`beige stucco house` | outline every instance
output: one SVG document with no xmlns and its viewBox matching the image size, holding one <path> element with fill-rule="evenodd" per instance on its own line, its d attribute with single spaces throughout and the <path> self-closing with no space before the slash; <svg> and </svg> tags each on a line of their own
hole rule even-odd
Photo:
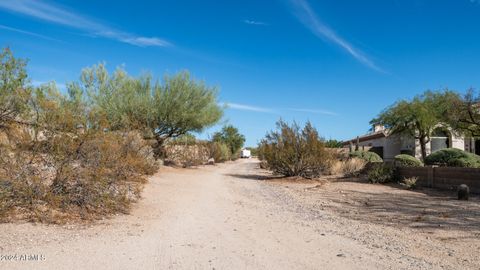
<svg viewBox="0 0 480 270">
<path fill-rule="evenodd" d="M 374 126 L 373 131 L 372 132 L 344 142 L 344 147 L 355 147 L 358 141 L 359 148 L 377 153 L 386 161 L 393 161 L 394 157 L 399 154 L 409 154 L 421 159 L 421 148 L 418 139 L 405 135 L 389 134 L 389 131 L 382 126 Z M 480 154 L 480 140 L 478 140 L 460 135 L 445 126 L 439 125 L 434 131 L 431 137 L 431 141 L 426 146 L 427 155 L 435 151 L 446 148 L 456 148 L 473 153 Z"/>
</svg>

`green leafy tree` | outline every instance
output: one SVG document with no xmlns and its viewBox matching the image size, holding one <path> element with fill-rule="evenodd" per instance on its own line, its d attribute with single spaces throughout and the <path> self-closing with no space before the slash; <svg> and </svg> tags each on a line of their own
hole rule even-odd
<svg viewBox="0 0 480 270">
<path fill-rule="evenodd" d="M 225 125 L 220 132 L 216 132 L 213 136 L 212 141 L 225 143 L 228 147 L 230 151 L 231 155 L 235 155 L 243 146 L 245 142 L 245 138 L 244 135 L 240 134 L 238 130 L 238 129 L 231 125 Z"/>
<path fill-rule="evenodd" d="M 218 94 L 217 90 L 191 78 L 188 72 L 182 72 L 173 76 L 165 76 L 163 84 L 152 82 L 151 76 L 145 75 L 138 78 L 131 77 L 123 69 L 118 69 L 110 76 L 104 65 L 100 64 L 83 70 L 80 82 L 69 85 L 73 92 L 82 92 L 87 93 L 89 103 L 92 108 L 90 112 L 98 115 L 101 120 L 103 115 L 108 122 L 109 129 L 118 130 L 139 130 L 156 140 L 155 153 L 157 158 L 163 156 L 164 152 L 163 147 L 165 140 L 181 136 L 190 132 L 198 132 L 217 123 L 223 115 L 223 108 L 218 105 L 217 98 Z"/>
<path fill-rule="evenodd" d="M 176 75 L 164 77 L 164 86 L 155 85 L 153 93 L 153 116 L 149 126 L 150 130 L 154 133 L 156 139 L 161 145 L 165 139 L 183 135 L 189 132 L 198 132 L 217 123 L 223 115 L 223 108 L 218 105 L 217 97 L 218 93 L 217 89 L 205 85 L 205 83 L 196 81 L 191 78 L 188 72 L 182 72 Z"/>
<path fill-rule="evenodd" d="M 25 67 L 26 65 L 26 61 L 22 59 L 18 59 L 14 57 L 10 49 L 6 48 L 0 52 L 0 128 L 5 129 L 9 123 L 21 120 L 17 118 L 28 110 L 27 104 L 31 93 L 31 89 L 28 85 L 28 78 Z"/>
<path fill-rule="evenodd" d="M 88 113 L 103 121 L 95 123 L 90 123 L 91 128 L 107 128 L 113 130 L 144 130 L 150 127 L 153 120 L 154 109 L 152 92 L 154 91 L 154 87 L 160 87 L 157 85 L 152 85 L 151 78 L 148 74 L 137 78 L 130 77 L 122 68 L 117 68 L 114 73 L 109 74 L 104 64 L 100 64 L 83 69 L 79 81 L 68 84 L 67 88 L 71 97 L 77 97 L 78 101 L 83 100 L 88 108 Z"/>
<path fill-rule="evenodd" d="M 419 141 L 421 149 L 422 158 L 426 159 L 426 146 L 430 141 L 432 132 L 442 121 L 448 107 L 450 97 L 455 95 L 455 93 L 447 90 L 442 92 L 436 92 L 428 91 L 413 98 L 411 101 L 403 100 L 397 102 L 380 113 L 377 118 L 373 119 L 370 123 L 376 125 L 383 125 L 389 129 L 390 134 L 405 134 L 411 136 Z"/>
<path fill-rule="evenodd" d="M 333 139 L 328 139 L 330 140 L 325 141 L 325 147 L 330 148 L 342 148 L 343 146 L 343 145 L 342 141 L 337 140 Z"/>
<path fill-rule="evenodd" d="M 469 89 L 466 94 L 462 96 L 458 94 L 449 96 L 447 105 L 447 109 L 443 116 L 444 121 L 448 123 L 452 128 L 473 137 L 480 137 L 480 96 L 473 89 Z"/>
</svg>

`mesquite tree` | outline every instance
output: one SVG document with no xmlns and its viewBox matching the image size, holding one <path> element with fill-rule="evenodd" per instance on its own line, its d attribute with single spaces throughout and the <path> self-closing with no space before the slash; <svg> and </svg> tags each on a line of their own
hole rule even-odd
<svg viewBox="0 0 480 270">
<path fill-rule="evenodd" d="M 370 123 L 374 125 L 383 125 L 389 130 L 390 134 L 406 134 L 418 140 L 421 148 L 421 153 L 423 160 L 427 156 L 426 149 L 426 145 L 430 142 L 432 132 L 438 125 L 443 123 L 443 116 L 447 110 L 450 98 L 456 94 L 453 92 L 446 90 L 447 91 L 437 92 L 428 91 L 415 97 L 411 101 L 403 100 L 397 102 L 380 113 L 377 118 L 373 119 Z"/>
<path fill-rule="evenodd" d="M 445 121 L 453 128 L 464 133 L 473 137 L 480 137 L 480 97 L 473 89 L 469 89 L 465 95 L 454 95 L 450 96 L 447 109 L 444 115 Z"/>
</svg>

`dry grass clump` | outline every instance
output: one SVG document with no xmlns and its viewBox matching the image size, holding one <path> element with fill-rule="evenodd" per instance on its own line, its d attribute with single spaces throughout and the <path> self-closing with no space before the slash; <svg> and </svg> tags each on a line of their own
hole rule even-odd
<svg viewBox="0 0 480 270">
<path fill-rule="evenodd" d="M 350 159 L 342 160 L 337 160 L 333 162 L 329 169 L 329 173 L 333 175 L 343 175 L 349 177 L 353 177 L 357 176 L 362 172 L 365 167 L 367 163 L 367 162 L 361 159 L 355 158 L 348 158 Z"/>
<path fill-rule="evenodd" d="M 415 189 L 417 184 L 418 178 L 419 177 L 412 177 L 408 178 L 405 178 L 401 183 L 400 181 L 400 185 L 404 186 L 405 188 L 410 190 Z"/>
<path fill-rule="evenodd" d="M 355 158 L 350 158 L 344 162 L 343 171 L 344 175 L 349 176 L 358 176 L 360 173 L 365 167 L 367 163 L 366 161 L 361 159 Z"/>
<path fill-rule="evenodd" d="M 209 154 L 210 158 L 213 158 L 216 163 L 220 163 L 225 162 L 233 158 L 229 148 L 225 143 L 221 142 L 210 142 L 209 145 Z"/>
</svg>

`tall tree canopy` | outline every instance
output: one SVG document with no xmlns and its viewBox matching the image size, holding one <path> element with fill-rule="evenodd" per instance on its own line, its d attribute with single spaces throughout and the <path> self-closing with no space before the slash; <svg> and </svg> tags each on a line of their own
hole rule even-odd
<svg viewBox="0 0 480 270">
<path fill-rule="evenodd" d="M 446 112 L 443 117 L 448 124 L 453 128 L 466 134 L 475 137 L 480 137 L 480 96 L 473 89 L 469 89 L 465 95 L 461 96 L 462 95 L 451 96 L 449 100 L 448 105 Z"/>
<path fill-rule="evenodd" d="M 28 85 L 28 80 L 25 67 L 26 65 L 26 61 L 22 59 L 18 59 L 14 57 L 10 49 L 6 48 L 0 52 L 0 128 L 5 128 L 9 122 L 16 121 L 21 114 L 27 110 L 27 104 L 31 93 L 31 89 Z"/>
<path fill-rule="evenodd" d="M 162 155 L 162 145 L 166 139 L 177 137 L 192 132 L 198 132 L 217 123 L 223 115 L 223 109 L 217 102 L 218 91 L 213 87 L 206 86 L 204 82 L 193 80 L 187 71 L 171 76 L 165 76 L 163 83 L 153 82 L 151 76 L 146 75 L 135 78 L 130 76 L 122 69 L 118 69 L 110 75 L 103 64 L 83 69 L 80 82 L 73 83 L 68 86 L 70 92 L 75 93 L 80 92 L 84 93 L 90 107 L 90 113 L 98 114 L 99 118 L 105 117 L 108 123 L 108 128 L 116 130 L 139 130 L 151 134 L 157 142 L 156 149 L 157 156 Z"/>
<path fill-rule="evenodd" d="M 218 132 L 214 133 L 212 140 L 215 142 L 222 142 L 226 144 L 229 148 L 230 151 L 232 155 L 236 154 L 243 146 L 245 142 L 245 138 L 244 135 L 240 134 L 238 130 L 238 129 L 231 125 L 225 125 L 220 132 Z"/>
<path fill-rule="evenodd" d="M 410 101 L 406 100 L 402 100 L 397 102 L 383 111 L 369 123 L 375 125 L 380 124 L 389 129 L 390 134 L 405 134 L 419 140 L 421 150 L 422 158 L 426 158 L 426 144 L 430 142 L 432 132 L 438 125 L 442 123 L 443 118 L 449 106 L 449 100 L 458 94 L 448 90 L 438 92 L 427 91 L 422 94 L 415 97 Z"/>
</svg>

